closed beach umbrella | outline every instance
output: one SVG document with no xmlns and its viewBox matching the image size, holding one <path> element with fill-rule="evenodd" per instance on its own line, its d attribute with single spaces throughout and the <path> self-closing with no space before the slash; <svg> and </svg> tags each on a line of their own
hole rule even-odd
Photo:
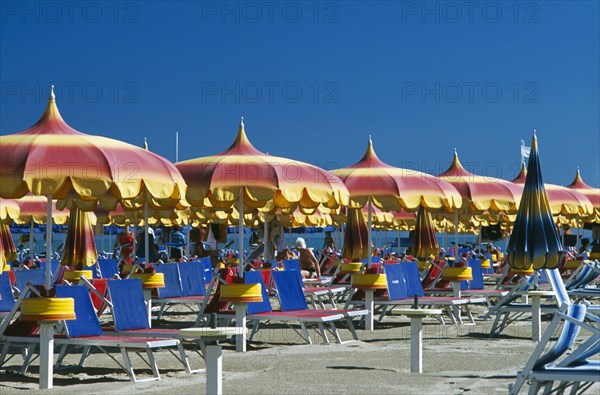
<svg viewBox="0 0 600 395">
<path fill-rule="evenodd" d="M 285 158 L 268 155 L 261 152 L 252 145 L 247 137 L 242 118 L 236 139 L 228 149 L 220 154 L 183 161 L 175 164 L 188 184 L 186 199 L 193 206 L 202 208 L 209 205 L 216 209 L 225 209 L 236 206 L 239 212 L 240 246 L 243 245 L 243 226 L 244 208 L 257 209 L 271 203 L 276 207 L 288 209 L 298 207 L 316 208 L 322 205 L 333 208 L 348 202 L 348 192 L 343 182 L 323 169 L 301 162 Z M 243 254 L 240 254 L 240 272 L 243 267 Z"/>
<path fill-rule="evenodd" d="M 367 258 L 370 250 L 368 243 L 370 241 L 369 232 L 361 209 L 348 208 L 347 212 L 346 229 L 344 236 L 344 240 L 342 252 L 342 257 L 357 261 L 364 258 Z"/>
<path fill-rule="evenodd" d="M 89 212 L 85 212 L 75 206 L 71 209 L 70 213 L 69 224 L 62 257 L 61 264 L 67 266 L 74 266 L 76 270 L 81 270 L 85 267 L 91 266 L 95 264 L 97 260 L 97 253 L 94 236 L 93 226 Z"/>
<path fill-rule="evenodd" d="M 420 206 L 432 211 L 444 210 L 449 212 L 462 206 L 462 200 L 460 195 L 452 185 L 433 176 L 410 169 L 404 169 L 391 166 L 379 159 L 374 150 L 370 136 L 368 146 L 363 158 L 355 164 L 345 168 L 335 170 L 332 172 L 343 180 L 350 194 L 350 207 L 357 208 L 368 207 L 368 223 L 369 235 L 368 250 L 371 246 L 372 204 L 385 211 L 399 211 L 403 209 L 410 211 L 416 211 Z"/>
<path fill-rule="evenodd" d="M 438 245 L 431 215 L 422 206 L 417 213 L 416 223 L 413 236 L 413 246 L 411 251 L 413 255 L 419 259 L 427 259 L 431 254 L 435 255 L 438 251 Z"/>
<path fill-rule="evenodd" d="M 173 164 L 161 157 L 138 147 L 108 138 L 84 134 L 70 127 L 60 116 L 52 90 L 45 112 L 37 123 L 27 130 L 14 134 L 0 136 L 0 198 L 20 198 L 29 193 L 47 197 L 47 216 L 51 217 L 52 199 L 66 201 L 71 200 L 80 208 L 87 211 L 93 210 L 98 202 L 106 209 L 113 209 L 118 201 L 128 209 L 144 207 L 169 207 L 178 205 L 185 194 L 185 183 Z M 47 265 L 46 286 L 51 286 L 50 265 Z M 47 256 L 51 255 L 51 241 L 47 242 Z M 51 234 L 51 221 L 47 221 L 47 235 Z M 71 205 L 65 202 L 62 207 Z"/>
<path fill-rule="evenodd" d="M 543 182 L 539 158 L 537 139 L 534 131 L 528 163 L 528 171 L 519 208 L 507 248 L 509 265 L 513 268 L 523 270 L 533 265 L 534 269 L 548 268 L 553 269 L 559 265 L 563 252 L 562 246 L 552 214 Z"/>
<path fill-rule="evenodd" d="M 1 274 L 4 263 L 14 261 L 17 257 L 17 253 L 16 249 L 12 235 L 10 231 L 9 225 L 5 224 L 0 224 L 0 242 L 1 246 L 0 255 L 0 272 Z M 4 258 L 4 262 L 1 261 Z"/>
</svg>

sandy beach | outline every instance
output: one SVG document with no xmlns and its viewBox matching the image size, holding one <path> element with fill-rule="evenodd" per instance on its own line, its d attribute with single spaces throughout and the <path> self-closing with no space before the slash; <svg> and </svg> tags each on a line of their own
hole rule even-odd
<svg viewBox="0 0 600 395">
<path fill-rule="evenodd" d="M 367 393 L 390 394 L 482 394 L 507 393 L 509 384 L 514 382 L 517 370 L 525 364 L 535 346 L 530 338 L 531 324 L 524 321 L 510 326 L 502 336 L 493 338 L 488 337 L 491 321 L 477 321 L 476 325 L 441 325 L 433 319 L 424 320 L 423 353 L 423 374 L 410 374 L 410 324 L 408 319 L 400 316 L 387 316 L 382 323 L 377 323 L 375 331 L 358 330 L 360 341 L 352 341 L 349 330 L 341 328 L 340 333 L 346 344 L 325 344 L 313 328 L 310 333 L 315 344 L 307 345 L 294 330 L 276 323 L 264 327 L 249 345 L 247 353 L 236 353 L 233 344 L 223 343 L 224 393 L 239 394 L 257 393 L 272 394 L 341 393 L 352 394 Z M 153 382 L 131 383 L 124 372 L 107 356 L 99 352 L 90 356 L 82 368 L 71 367 L 55 371 L 53 388 L 47 393 L 66 394 L 134 394 L 138 393 L 159 394 L 205 394 L 205 373 L 188 375 L 177 360 L 164 349 L 156 353 L 162 380 Z M 22 359 L 17 355 L 0 370 L 0 394 L 18 394 L 38 389 L 38 365 L 35 361 L 26 376 L 18 373 Z M 183 326 L 191 325 L 192 315 L 175 312 L 167 315 L 158 325 Z M 135 354 L 132 359 L 140 378 L 150 374 Z M 189 352 L 192 369 L 203 368 L 205 364 L 198 354 Z M 76 365 L 80 354 L 76 351 L 65 359 L 65 365 Z M 599 387 L 595 386 L 588 393 L 598 393 Z M 485 311 L 481 306 L 475 314 Z M 542 324 L 548 325 L 549 315 Z M 120 358 L 118 351 L 114 357 Z"/>
</svg>

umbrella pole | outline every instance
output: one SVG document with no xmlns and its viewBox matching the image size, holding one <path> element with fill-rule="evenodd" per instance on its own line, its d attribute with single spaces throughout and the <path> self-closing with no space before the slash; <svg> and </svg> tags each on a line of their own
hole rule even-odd
<svg viewBox="0 0 600 395">
<path fill-rule="evenodd" d="M 149 253 L 149 246 L 148 225 L 148 207 L 147 200 L 144 204 L 144 233 L 145 247 L 144 245 L 145 251 L 144 249 L 145 257 L 145 262 L 146 262 L 145 266 L 146 268 L 149 262 L 150 264 Z"/>
<path fill-rule="evenodd" d="M 47 291 L 51 288 L 52 282 L 51 264 L 52 244 L 52 225 L 53 221 L 52 216 L 52 196 L 50 193 L 47 197 L 46 227 L 46 267 L 45 271 L 46 281 L 45 283 Z"/>
<path fill-rule="evenodd" d="M 576 248 L 580 247 L 579 246 L 580 240 L 580 220 L 579 213 L 577 213 L 576 219 L 577 235 L 576 244 Z M 564 250 L 564 246 L 563 244 L 563 248 Z"/>
<path fill-rule="evenodd" d="M 239 197 L 239 205 L 238 209 L 239 215 L 238 225 L 239 239 L 239 276 L 243 278 L 244 259 L 243 242 L 243 217 L 244 213 L 243 200 L 243 190 L 241 190 Z"/>
<path fill-rule="evenodd" d="M 371 262 L 372 250 L 372 211 L 371 202 L 371 198 L 369 195 L 368 202 L 368 249 L 367 264 L 367 268 L 368 268 Z"/>
<path fill-rule="evenodd" d="M 479 228 L 478 243 L 479 254 L 480 252 L 481 254 L 482 235 L 482 227 L 480 224 Z"/>
<path fill-rule="evenodd" d="M 187 259 L 190 255 L 190 232 L 191 224 L 190 217 L 188 214 L 187 218 L 187 222 L 186 239 L 186 247 L 185 254 L 186 252 L 186 257 Z"/>
<path fill-rule="evenodd" d="M 454 257 L 457 258 L 458 258 L 458 217 L 458 212 L 455 208 L 454 222 L 455 230 L 455 235 L 454 240 L 455 238 L 455 243 L 454 248 L 455 246 L 455 252 Z"/>
<path fill-rule="evenodd" d="M 264 255 L 267 261 L 273 259 L 272 255 L 272 251 L 274 249 L 270 246 L 269 229 L 269 223 L 266 219 L 266 215 L 265 220 L 263 224 L 264 228 L 263 231 L 264 239 L 263 244 L 264 242 Z"/>
<path fill-rule="evenodd" d="M 34 224 L 33 217 L 32 215 L 30 225 L 29 244 L 29 255 L 31 262 L 33 262 L 34 256 L 34 247 L 35 249 L 34 242 Z"/>
<path fill-rule="evenodd" d="M 398 230 L 398 241 L 397 250 L 398 248 L 397 253 L 398 255 L 396 256 L 399 256 L 400 250 L 401 233 L 401 229 L 399 225 Z"/>
</svg>

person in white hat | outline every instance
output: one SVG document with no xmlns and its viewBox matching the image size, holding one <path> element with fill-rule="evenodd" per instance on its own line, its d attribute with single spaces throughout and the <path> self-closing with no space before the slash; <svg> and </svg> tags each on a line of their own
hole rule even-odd
<svg viewBox="0 0 600 395">
<path fill-rule="evenodd" d="M 300 237 L 298 237 L 295 242 L 295 246 L 298 252 L 301 269 L 301 273 L 303 278 L 320 278 L 320 270 L 319 263 L 311 249 L 306 248 L 306 243 L 304 239 Z"/>
</svg>

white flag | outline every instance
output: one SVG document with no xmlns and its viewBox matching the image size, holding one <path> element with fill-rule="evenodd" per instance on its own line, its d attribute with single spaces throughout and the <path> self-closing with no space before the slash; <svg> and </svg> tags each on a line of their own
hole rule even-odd
<svg viewBox="0 0 600 395">
<path fill-rule="evenodd" d="M 526 146 L 523 140 L 521 140 L 521 157 L 524 158 L 529 158 L 531 148 Z"/>
</svg>

